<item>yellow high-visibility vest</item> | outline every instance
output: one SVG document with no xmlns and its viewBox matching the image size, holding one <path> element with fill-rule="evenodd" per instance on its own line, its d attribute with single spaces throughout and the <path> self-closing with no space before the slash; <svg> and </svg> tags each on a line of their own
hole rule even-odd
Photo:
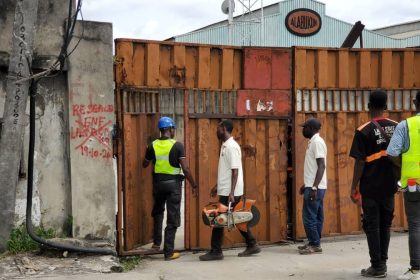
<svg viewBox="0 0 420 280">
<path fill-rule="evenodd" d="M 155 152 L 156 161 L 154 167 L 154 172 L 160 174 L 165 174 L 176 175 L 181 174 L 181 168 L 177 168 L 172 166 L 170 163 L 169 159 L 169 155 L 170 151 L 176 142 L 176 140 L 172 139 L 161 140 L 159 139 L 153 142 L 153 148 Z"/>
<path fill-rule="evenodd" d="M 407 122 L 409 142 L 409 147 L 408 151 L 402 154 L 401 184 L 402 188 L 406 188 L 408 179 L 416 179 L 418 185 L 420 185 L 420 116 L 414 116 L 406 120 Z"/>
</svg>

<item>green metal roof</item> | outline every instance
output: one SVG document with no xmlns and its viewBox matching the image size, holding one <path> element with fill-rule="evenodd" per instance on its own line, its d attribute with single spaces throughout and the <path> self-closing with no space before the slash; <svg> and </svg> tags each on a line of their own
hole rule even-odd
<svg viewBox="0 0 420 280">
<path fill-rule="evenodd" d="M 261 25 L 257 23 L 243 22 L 236 22 L 232 27 L 232 45 L 239 46 L 255 46 L 278 47 L 304 46 L 325 47 L 340 47 L 354 25 L 329 16 L 325 14 L 325 4 L 314 0 L 288 0 L 277 3 L 280 12 L 275 14 L 264 17 L 264 36 L 261 36 L 262 32 Z M 322 22 L 322 26 L 319 32 L 314 35 L 306 37 L 297 36 L 288 31 L 285 25 L 285 19 L 288 13 L 296 9 L 305 8 L 315 11 L 320 15 Z M 228 28 L 227 23 L 218 26 L 205 28 L 192 32 L 174 37 L 175 41 L 195 43 L 228 45 Z M 368 48 L 400 48 L 420 46 L 420 35 L 402 39 L 396 39 L 370 31 L 365 29 L 362 34 L 363 40 L 363 47 Z M 359 47 L 359 41 L 357 41 L 354 47 Z"/>
</svg>

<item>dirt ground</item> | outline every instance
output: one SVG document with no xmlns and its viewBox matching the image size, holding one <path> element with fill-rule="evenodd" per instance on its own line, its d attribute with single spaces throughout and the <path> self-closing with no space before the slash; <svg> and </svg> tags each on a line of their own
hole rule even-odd
<svg viewBox="0 0 420 280">
<path fill-rule="evenodd" d="M 364 235 L 359 236 L 330 238 L 325 239 L 322 246 L 324 250 L 323 254 L 305 256 L 299 255 L 296 248 L 298 244 L 288 243 L 290 244 L 263 247 L 260 255 L 246 258 L 238 258 L 237 255 L 242 249 L 226 250 L 224 253 L 225 257 L 224 261 L 208 262 L 199 262 L 198 257 L 201 253 L 183 252 L 180 259 L 172 261 L 164 261 L 162 255 L 156 255 L 146 258 L 132 271 L 125 273 L 111 273 L 111 267 L 119 266 L 118 259 L 110 256 L 75 256 L 70 255 L 66 258 L 28 255 L 8 256 L 0 258 L 0 279 L 52 279 L 56 280 L 93 279 L 117 280 L 134 279 L 166 280 L 187 279 L 239 279 L 243 280 L 250 279 L 308 279 L 312 280 L 341 279 L 364 279 L 360 275 L 360 270 L 370 265 L 366 241 Z M 391 240 L 388 267 L 388 279 L 394 279 L 408 268 L 409 263 L 407 234 L 395 233 Z"/>
</svg>

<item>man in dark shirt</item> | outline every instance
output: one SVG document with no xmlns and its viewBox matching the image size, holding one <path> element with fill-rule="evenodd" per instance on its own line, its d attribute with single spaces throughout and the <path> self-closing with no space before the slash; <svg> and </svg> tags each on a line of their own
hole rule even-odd
<svg viewBox="0 0 420 280">
<path fill-rule="evenodd" d="M 357 204 L 361 198 L 363 213 L 363 228 L 366 234 L 369 250 L 371 266 L 361 271 L 362 276 L 379 278 L 386 277 L 387 268 L 386 264 L 388 257 L 388 250 L 390 239 L 390 228 L 393 220 L 394 204 L 394 195 L 397 190 L 397 175 L 395 172 L 395 168 L 392 163 L 387 157 L 386 150 L 396 126 L 397 122 L 383 117 L 383 113 L 387 106 L 387 94 L 382 91 L 374 91 L 370 94 L 369 101 L 369 110 L 371 121 L 359 127 L 355 133 L 350 153 L 350 156 L 355 159 L 354 171 L 350 197 Z M 360 193 L 356 186 L 360 185 Z"/>
<path fill-rule="evenodd" d="M 167 207 L 167 225 L 165 229 L 164 254 L 166 260 L 172 260 L 178 258 L 181 254 L 174 252 L 174 243 L 176 231 L 180 224 L 180 206 L 182 194 L 182 183 L 185 174 L 192 187 L 193 195 L 197 197 L 198 191 L 198 186 L 195 182 L 192 176 L 186 160 L 184 148 L 182 144 L 173 139 L 175 135 L 175 124 L 171 118 L 167 117 L 163 117 L 159 120 L 158 127 L 160 129 L 161 137 L 148 146 L 143 164 L 144 169 L 148 166 L 151 161 L 154 165 L 153 176 L 153 190 L 154 204 L 152 214 L 154 221 L 153 243 L 152 249 L 159 249 L 162 239 L 162 226 L 165 207 L 165 202 Z"/>
</svg>

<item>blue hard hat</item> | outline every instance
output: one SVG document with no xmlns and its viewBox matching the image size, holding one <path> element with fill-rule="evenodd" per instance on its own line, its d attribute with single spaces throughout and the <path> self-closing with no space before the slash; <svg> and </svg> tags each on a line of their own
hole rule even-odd
<svg viewBox="0 0 420 280">
<path fill-rule="evenodd" d="M 158 123 L 158 128 L 160 129 L 169 128 L 171 127 L 176 128 L 175 122 L 170 118 L 168 117 L 161 117 Z"/>
</svg>

